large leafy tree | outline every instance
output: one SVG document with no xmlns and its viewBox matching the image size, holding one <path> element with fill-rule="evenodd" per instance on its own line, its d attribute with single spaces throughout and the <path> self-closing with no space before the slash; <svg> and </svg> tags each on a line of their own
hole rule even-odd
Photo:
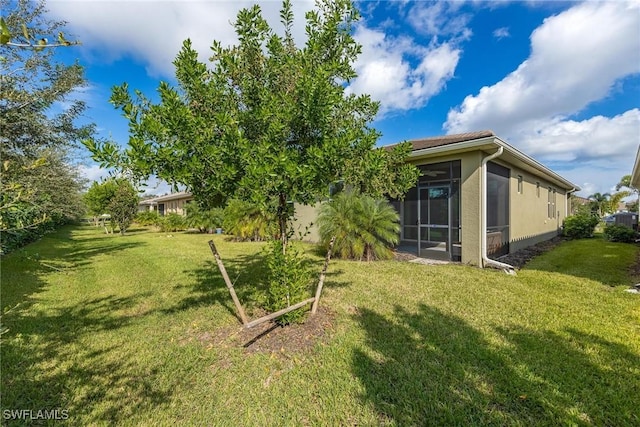
<svg viewBox="0 0 640 427">
<path fill-rule="evenodd" d="M 411 149 L 406 143 L 391 150 L 373 149 L 380 134 L 370 126 L 379 107 L 370 97 L 346 94 L 345 87 L 356 75 L 352 65 L 362 49 L 352 37 L 352 25 L 359 17 L 350 0 L 318 0 L 317 7 L 306 15 L 306 44 L 302 47 L 296 46 L 292 35 L 293 17 L 290 0 L 284 0 L 280 16 L 284 30 L 281 36 L 270 28 L 257 5 L 238 13 L 235 27 L 239 42 L 234 46 L 224 47 L 217 41 L 213 41 L 211 64 L 201 63 L 189 40 L 185 41 L 175 61 L 177 88 L 163 82 L 158 88 L 160 102 L 155 104 L 138 91 L 133 97 L 126 84 L 114 88 L 111 101 L 129 121 L 130 135 L 128 148 L 121 152 L 114 143 L 99 144 L 90 140 L 86 145 L 104 166 L 121 167 L 139 177 L 155 174 L 168 181 L 185 185 L 204 208 L 223 204 L 230 196 L 251 202 L 276 216 L 283 249 L 287 244 L 286 229 L 293 202 L 308 204 L 326 197 L 330 183 L 341 180 L 374 196 L 401 196 L 414 184 L 418 174 L 416 168 L 403 162 Z"/>
<path fill-rule="evenodd" d="M 77 125 L 77 121 L 86 106 L 74 98 L 74 91 L 84 85 L 82 69 L 78 64 L 66 65 L 57 60 L 53 46 L 47 42 L 47 38 L 60 41 L 56 45 L 66 46 L 72 44 L 66 41 L 61 31 L 65 24 L 47 19 L 44 2 L 36 3 L 25 0 L 14 1 L 0 0 L 0 7 L 5 14 L 0 24 L 0 155 L 3 162 L 0 172 L 0 231 L 3 236 L 2 250 L 6 251 L 35 235 L 43 229 L 81 214 L 82 208 L 80 193 L 83 183 L 71 161 L 72 148 L 80 141 L 92 135 L 93 127 Z"/>
</svg>

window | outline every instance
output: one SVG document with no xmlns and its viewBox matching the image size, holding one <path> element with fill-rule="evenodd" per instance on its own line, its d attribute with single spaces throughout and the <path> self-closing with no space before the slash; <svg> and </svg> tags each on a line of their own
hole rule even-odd
<svg viewBox="0 0 640 427">
<path fill-rule="evenodd" d="M 506 168 L 490 161 L 487 165 L 487 231 L 487 251 L 490 256 L 497 257 L 509 253 L 509 237 L 510 213 L 509 209 L 510 203 L 509 199 L 510 171 Z"/>
<path fill-rule="evenodd" d="M 523 177 L 522 175 L 518 175 L 517 178 L 518 182 L 517 189 L 519 194 L 523 194 Z"/>
<path fill-rule="evenodd" d="M 556 194 L 556 190 L 551 187 L 548 187 L 548 218 L 555 218 L 556 214 L 555 205 Z"/>
<path fill-rule="evenodd" d="M 539 199 L 540 195 L 540 182 L 536 182 L 536 195 Z"/>
</svg>

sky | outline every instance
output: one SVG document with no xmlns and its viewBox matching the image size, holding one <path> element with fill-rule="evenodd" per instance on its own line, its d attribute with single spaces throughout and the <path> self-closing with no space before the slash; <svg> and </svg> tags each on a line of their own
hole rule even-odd
<svg viewBox="0 0 640 427">
<path fill-rule="evenodd" d="M 547 166 L 582 188 L 581 196 L 612 191 L 621 177 L 631 172 L 640 141 L 640 0 L 596 2 L 530 1 L 473 1 L 446 2 L 416 1 L 363 1 L 356 3 L 362 17 L 354 28 L 354 37 L 364 48 L 354 67 L 359 76 L 348 84 L 347 93 L 367 93 L 380 103 L 380 111 L 373 124 L 382 134 L 379 145 L 426 137 L 488 129 L 513 146 Z M 190 38 L 203 61 L 208 61 L 212 40 L 219 40 L 224 46 L 237 42 L 232 24 L 239 9 L 253 5 L 256 1 L 89 1 L 49 0 L 50 17 L 68 21 L 67 31 L 83 45 L 59 50 L 64 61 L 77 60 L 85 67 L 89 85 L 75 94 L 88 103 L 87 119 L 97 124 L 100 134 L 126 146 L 128 139 L 126 120 L 108 103 L 111 87 L 125 82 L 152 98 L 160 81 L 175 82 L 172 62 L 184 39 Z M 294 1 L 295 24 L 294 33 L 297 44 L 304 45 L 304 12 L 314 7 L 314 2 Z M 279 1 L 257 1 L 273 28 L 280 32 Z M 82 171 L 89 179 L 97 179 L 106 173 L 88 160 Z M 168 191 L 167 185 L 151 185 L 147 191 L 158 194 Z"/>
</svg>

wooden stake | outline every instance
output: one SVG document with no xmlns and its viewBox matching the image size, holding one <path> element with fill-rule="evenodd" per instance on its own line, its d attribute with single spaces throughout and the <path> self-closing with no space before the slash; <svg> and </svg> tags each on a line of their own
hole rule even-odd
<svg viewBox="0 0 640 427">
<path fill-rule="evenodd" d="M 320 275 L 319 281 L 316 292 L 315 296 L 315 300 L 312 307 L 311 314 L 316 314 L 319 303 L 320 297 L 322 291 L 326 273 L 331 256 L 336 237 L 334 236 L 330 241 L 324 265 Z"/>
<path fill-rule="evenodd" d="M 226 284 L 228 288 L 234 303 L 244 326 L 247 328 L 248 320 L 235 292 L 233 285 L 227 273 L 220 256 L 212 239 L 208 243 L 213 254 L 215 258 L 220 271 Z"/>
<path fill-rule="evenodd" d="M 315 298 L 310 298 L 293 305 L 278 311 L 262 317 L 245 324 L 245 328 L 250 328 L 283 315 L 284 314 L 302 307 L 305 305 L 315 301 Z"/>
</svg>

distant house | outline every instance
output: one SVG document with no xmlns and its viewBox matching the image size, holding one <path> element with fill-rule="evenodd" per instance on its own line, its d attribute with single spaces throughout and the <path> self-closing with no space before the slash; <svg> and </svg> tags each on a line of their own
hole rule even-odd
<svg viewBox="0 0 640 427">
<path fill-rule="evenodd" d="M 192 201 L 193 197 L 191 193 L 182 191 L 149 199 L 143 200 L 138 204 L 138 212 L 151 211 L 157 211 L 162 216 L 171 213 L 175 213 L 181 215 L 185 215 L 185 208 L 186 204 Z"/>
<path fill-rule="evenodd" d="M 590 199 L 583 197 L 575 195 L 572 195 L 573 203 L 574 204 L 569 206 L 571 210 L 569 214 L 571 215 L 576 213 L 575 211 L 577 207 L 582 206 L 588 206 L 590 205 L 592 201 Z"/>
</svg>

